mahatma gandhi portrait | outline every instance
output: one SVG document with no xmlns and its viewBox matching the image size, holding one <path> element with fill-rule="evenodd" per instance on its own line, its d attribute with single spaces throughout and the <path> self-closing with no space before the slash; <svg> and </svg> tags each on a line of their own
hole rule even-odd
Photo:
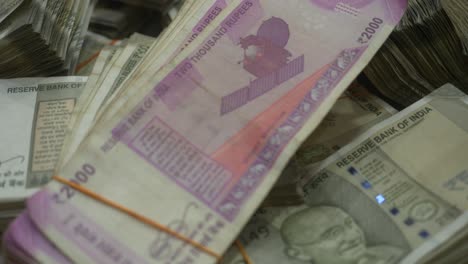
<svg viewBox="0 0 468 264">
<path fill-rule="evenodd" d="M 280 233 L 285 245 L 285 254 L 291 258 L 311 263 L 338 264 L 385 264 L 396 263 L 404 254 L 403 250 L 393 246 L 387 245 L 367 246 L 365 235 L 361 228 L 350 215 L 338 207 L 324 206 L 318 206 L 316 207 L 308 208 L 295 213 L 286 218 L 281 227 Z"/>
</svg>

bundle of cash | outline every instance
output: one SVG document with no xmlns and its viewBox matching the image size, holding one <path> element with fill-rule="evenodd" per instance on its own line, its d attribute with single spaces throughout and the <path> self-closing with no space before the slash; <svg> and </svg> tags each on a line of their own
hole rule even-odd
<svg viewBox="0 0 468 264">
<path fill-rule="evenodd" d="M 446 0 L 440 1 L 410 0 L 408 10 L 397 29 L 374 58 L 365 70 L 367 76 L 381 93 L 391 100 L 402 106 L 408 106 L 447 82 L 457 84 L 464 92 L 468 92 L 468 48 L 468 0 Z"/>
<path fill-rule="evenodd" d="M 0 4 L 0 53 L 2 58 L 0 65 L 0 78 L 11 78 L 59 75 L 68 73 L 72 73 L 78 61 L 79 54 L 88 25 L 94 0 L 51 0 L 47 1 L 29 0 L 2 0 Z"/>
<path fill-rule="evenodd" d="M 9 228 L 4 238 L 5 250 L 10 261 L 52 263 L 217 263 L 273 186 L 281 172 L 300 145 L 317 126 L 391 33 L 405 11 L 406 1 L 351 1 L 297 0 L 281 1 L 261 0 L 225 1 L 213 0 L 191 1 L 185 3 L 175 20 L 145 52 L 138 51 L 140 43 L 124 50 L 104 49 L 96 64 L 70 122 L 72 128 L 64 144 L 53 180 L 27 201 L 27 209 Z M 361 37 L 366 31 L 374 31 L 365 43 Z M 126 63 L 137 54 L 142 57 L 132 63 Z M 121 72 L 127 65 L 130 71 Z"/>
<path fill-rule="evenodd" d="M 33 78 L 0 80 L 0 120 L 2 120 L 3 128 L 0 133 L 0 230 L 4 230 L 9 221 L 19 214 L 19 210 L 24 209 L 24 200 L 40 187 L 48 182 L 51 178 L 61 152 L 70 118 L 76 103 L 84 88 L 87 77 L 57 77 L 55 78 Z"/>
<path fill-rule="evenodd" d="M 468 159 L 466 152 L 468 145 L 468 96 L 450 84 L 443 87 L 401 112 L 371 128 L 317 166 L 307 167 L 307 173 L 297 183 L 305 202 L 301 205 L 263 208 L 259 210 L 244 229 L 239 238 L 253 263 L 357 263 L 371 264 L 416 263 L 466 263 L 468 255 L 467 247 L 468 235 L 468 203 L 467 199 Z M 226 255 L 223 263 L 242 263 L 242 255 L 233 247 Z"/>
</svg>

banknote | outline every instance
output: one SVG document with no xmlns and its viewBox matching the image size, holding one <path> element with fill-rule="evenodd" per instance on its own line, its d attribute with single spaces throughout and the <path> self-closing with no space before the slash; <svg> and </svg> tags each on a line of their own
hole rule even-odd
<svg viewBox="0 0 468 264">
<path fill-rule="evenodd" d="M 255 263 L 304 263 L 418 263 L 424 257 L 456 237 L 457 232 L 465 230 L 468 220 L 467 181 L 467 158 L 464 154 L 468 143 L 468 123 L 464 117 L 468 112 L 468 97 L 451 85 L 447 85 L 403 111 L 373 127 L 351 143 L 326 160 L 317 168 L 311 168 L 299 185 L 305 200 L 304 204 L 291 207 L 266 208 L 259 210 L 241 234 L 240 240 Z M 242 256 L 233 248 L 226 258 L 226 263 L 242 263 Z"/>
<path fill-rule="evenodd" d="M 73 0 L 61 1 L 31 1 L 7 0 L 0 3 L 0 37 L 1 41 L 0 50 L 0 77 L 5 78 L 11 78 L 58 75 L 63 75 L 68 71 L 72 73 L 77 63 L 84 36 L 95 0 L 87 0 L 79 1 Z"/>
<path fill-rule="evenodd" d="M 205 29 L 193 42 L 162 68 L 155 68 L 145 72 L 151 77 L 147 83 L 133 90 L 133 95 L 106 120 L 97 123 L 59 175 L 78 183 L 99 194 L 204 245 L 220 255 L 226 250 L 266 195 L 293 153 L 319 123 L 341 94 L 351 83 L 388 36 L 404 11 L 406 1 L 353 1 L 332 4 L 328 1 L 288 1 L 246 0 L 229 4 L 209 25 L 201 24 Z M 130 263 L 216 263 L 214 255 L 204 254 L 162 231 L 155 230 L 112 208 L 108 207 L 55 182 L 28 201 L 28 212 L 37 227 L 73 261 L 81 263 L 110 263 L 118 260 Z M 109 246 L 114 254 L 107 254 Z"/>
<path fill-rule="evenodd" d="M 47 183 L 52 175 L 65 137 L 66 128 L 77 99 L 81 93 L 87 79 L 86 77 L 59 77 L 55 78 L 33 78 L 0 80 L 0 118 L 3 122 L 4 129 L 0 132 L 0 183 L 1 190 L 0 195 L 0 201 L 13 200 L 21 200 L 26 198 L 39 187 Z"/>
</svg>

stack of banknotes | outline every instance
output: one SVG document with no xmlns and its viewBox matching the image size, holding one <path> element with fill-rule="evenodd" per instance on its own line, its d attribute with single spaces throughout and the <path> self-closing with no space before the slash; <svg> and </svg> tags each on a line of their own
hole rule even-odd
<svg viewBox="0 0 468 264">
<path fill-rule="evenodd" d="M 401 106 L 408 106 L 447 82 L 453 83 L 459 86 L 464 92 L 468 92 L 468 31 L 468 0 L 409 0 L 408 11 L 395 31 L 366 69 L 365 73 L 381 93 Z"/>
<path fill-rule="evenodd" d="M 1 0 L 0 5 L 0 78 L 10 78 L 59 75 L 72 72 L 78 61 L 79 54 L 89 21 L 94 0 L 51 0 L 47 1 L 29 0 Z"/>
<path fill-rule="evenodd" d="M 468 127 L 464 118 L 468 111 L 468 97 L 449 84 L 399 114 L 353 81 L 376 53 L 398 23 L 407 5 L 407 1 L 251 0 L 187 0 L 172 24 L 156 41 L 137 34 L 122 46 L 108 46 L 101 52 L 85 85 L 77 84 L 81 77 L 68 77 L 64 79 L 26 79 L 4 81 L 4 93 L 34 94 L 28 106 L 30 119 L 37 120 L 24 137 L 18 137 L 16 132 L 2 132 L 13 141 L 42 149 L 35 160 L 35 149 L 16 150 L 24 156 L 23 162 L 12 153 L 3 155 L 12 168 L 25 168 L 19 179 L 33 181 L 35 161 L 45 168 L 54 162 L 55 169 L 37 173 L 49 183 L 27 200 L 26 209 L 8 228 L 2 240 L 8 263 L 348 263 L 455 263 L 466 258 L 467 203 L 466 194 Z M 41 100 L 49 90 L 60 89 L 63 93 L 78 85 L 81 95 L 76 101 L 71 95 L 55 99 L 60 107 L 56 111 L 52 100 Z M 295 203 L 286 203 L 268 193 L 283 188 Z M 60 119 L 69 124 L 60 126 L 61 142 L 51 136 Z M 270 206 L 257 210 L 267 197 Z M 17 104 L 15 96 L 10 95 L 9 104 Z M 372 36 L 364 42 L 364 31 Z M 51 151 L 48 139 L 56 144 Z"/>
</svg>

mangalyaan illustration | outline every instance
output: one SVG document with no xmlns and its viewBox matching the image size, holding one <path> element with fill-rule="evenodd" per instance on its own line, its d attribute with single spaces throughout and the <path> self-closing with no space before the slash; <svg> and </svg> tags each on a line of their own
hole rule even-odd
<svg viewBox="0 0 468 264">
<path fill-rule="evenodd" d="M 319 206 L 308 208 L 291 215 L 284 221 L 281 227 L 281 236 L 285 244 L 285 253 L 288 257 L 309 263 L 346 264 L 391 264 L 396 263 L 404 256 L 404 250 L 394 246 L 385 244 L 372 246 L 367 245 L 365 235 L 363 230 L 350 215 L 338 207 L 324 206 Z"/>
<path fill-rule="evenodd" d="M 272 17 L 262 23 L 255 35 L 250 35 L 241 39 L 239 44 L 243 51 L 243 60 L 240 62 L 245 70 L 257 78 L 248 85 L 222 98 L 221 115 L 229 113 L 245 105 L 260 96 L 265 94 L 285 82 L 296 76 L 304 71 L 304 56 L 302 55 L 291 61 L 292 53 L 286 49 L 290 36 L 289 26 L 282 18 Z"/>
<path fill-rule="evenodd" d="M 263 77 L 287 64 L 288 60 L 293 55 L 285 48 L 289 40 L 290 34 L 288 25 L 284 20 L 274 17 L 262 23 L 256 35 L 250 35 L 245 38 L 241 39 L 240 44 L 244 51 L 244 56 L 243 65 L 244 69 L 259 78 Z"/>
</svg>

